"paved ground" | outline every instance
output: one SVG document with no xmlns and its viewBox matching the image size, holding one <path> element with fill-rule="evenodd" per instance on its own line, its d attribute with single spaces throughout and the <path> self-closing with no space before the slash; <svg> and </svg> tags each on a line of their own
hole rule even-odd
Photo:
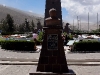
<svg viewBox="0 0 100 75">
<path fill-rule="evenodd" d="M 34 69 L 33 72 L 36 70 L 36 66 L 32 65 L 0 65 L 0 75 L 28 75 L 28 74 L 30 71 L 30 69 Z M 74 70 L 76 74 L 77 75 L 100 75 L 100 66 L 68 66 L 69 68 Z M 16 52 L 8 51 L 0 49 L 0 58 L 9 58 L 7 57 L 12 58 L 26 58 L 30 59 L 39 58 L 40 53 L 24 53 Z M 67 53 L 66 51 L 66 58 L 69 59 L 100 59 L 100 53 Z"/>
<path fill-rule="evenodd" d="M 26 59 L 30 58 L 28 59 L 34 59 L 39 58 L 40 53 L 38 52 L 39 53 L 34 53 L 20 52 L 14 52 L 1 49 L 0 50 L 0 58 L 25 58 L 23 59 L 28 58 Z M 100 53 L 66 53 L 69 51 L 65 51 L 66 55 L 66 58 L 69 59 L 100 59 Z M 67 48 L 68 50 L 68 47 Z"/>
<path fill-rule="evenodd" d="M 4 50 L 0 48 L 0 58 L 33 58 L 31 59 L 38 58 L 40 54 L 41 53 L 33 53 L 21 52 L 15 52 Z"/>
<path fill-rule="evenodd" d="M 35 72 L 37 66 L 31 65 L 26 65 L 28 66 L 24 65 L 13 65 L 15 66 L 11 65 L 2 65 L 4 66 L 0 65 L 0 75 L 28 75 L 29 74 L 31 69 L 32 69 L 34 70 L 31 72 Z M 100 75 L 100 66 L 94 66 L 96 67 L 92 66 L 69 66 L 69 69 L 73 69 L 76 74 L 77 75 Z"/>
</svg>

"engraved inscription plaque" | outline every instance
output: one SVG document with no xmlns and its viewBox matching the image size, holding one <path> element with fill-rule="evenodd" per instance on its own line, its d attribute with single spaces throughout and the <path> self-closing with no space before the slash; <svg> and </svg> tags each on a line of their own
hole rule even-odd
<svg viewBox="0 0 100 75">
<path fill-rule="evenodd" d="M 58 50 L 58 34 L 49 34 L 47 38 L 47 44 L 48 50 Z"/>
</svg>

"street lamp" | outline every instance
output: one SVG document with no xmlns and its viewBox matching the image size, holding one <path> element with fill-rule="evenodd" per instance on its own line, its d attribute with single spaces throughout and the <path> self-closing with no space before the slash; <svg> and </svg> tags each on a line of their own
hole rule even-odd
<svg viewBox="0 0 100 75">
<path fill-rule="evenodd" d="M 79 24 L 80 20 L 78 20 L 78 31 L 79 29 Z"/>
</svg>

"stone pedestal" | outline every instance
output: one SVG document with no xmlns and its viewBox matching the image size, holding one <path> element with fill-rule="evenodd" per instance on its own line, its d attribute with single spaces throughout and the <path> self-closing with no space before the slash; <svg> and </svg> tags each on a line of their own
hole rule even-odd
<svg viewBox="0 0 100 75">
<path fill-rule="evenodd" d="M 69 70 L 69 73 L 59 73 L 47 72 L 34 72 L 33 74 L 31 71 L 29 75 L 77 75 L 71 70 Z"/>
<path fill-rule="evenodd" d="M 44 72 L 46 73 L 40 72 L 41 73 L 38 72 L 36 73 L 30 73 L 30 75 L 77 75 L 74 73 L 50 73 L 46 72 L 48 73 Z"/>
<path fill-rule="evenodd" d="M 69 71 L 67 65 L 66 59 L 64 51 L 63 42 L 61 35 L 62 29 L 59 27 L 44 27 L 44 36 L 43 40 L 44 38 L 43 42 L 40 56 L 37 69 L 37 72 L 46 72 L 61 73 L 68 73 Z"/>
<path fill-rule="evenodd" d="M 64 51 L 63 42 L 61 35 L 62 31 L 62 28 L 58 26 L 53 26 L 49 27 L 44 27 L 44 33 L 42 47 L 39 60 L 36 72 L 35 73 L 31 73 L 28 75 L 76 75 L 74 72 L 69 70 L 68 68 L 66 59 Z"/>
</svg>

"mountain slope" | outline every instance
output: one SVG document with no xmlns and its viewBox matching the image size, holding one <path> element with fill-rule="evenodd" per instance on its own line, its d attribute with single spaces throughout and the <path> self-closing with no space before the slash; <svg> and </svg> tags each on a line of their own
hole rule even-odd
<svg viewBox="0 0 100 75">
<path fill-rule="evenodd" d="M 30 22 L 33 20 L 36 26 L 37 24 L 37 19 L 40 19 L 41 24 L 43 25 L 44 23 L 44 16 L 39 14 L 34 13 L 26 11 L 20 10 L 16 8 L 11 7 L 2 5 L 0 5 L 0 22 L 1 20 L 1 19 L 5 19 L 6 15 L 9 14 L 13 17 L 15 24 L 19 24 L 17 25 L 24 23 L 26 17 Z M 81 29 L 84 30 L 88 30 L 88 24 L 84 23 L 81 24 Z M 93 30 L 97 28 L 97 25 L 95 24 L 91 24 L 90 26 L 90 30 Z M 63 27 L 66 25 L 65 22 L 66 24 L 65 20 L 64 23 Z M 71 29 L 73 29 L 73 23 L 71 26 Z M 78 28 L 77 26 L 79 25 L 75 24 L 75 27 Z M 33 10 L 33 12 L 34 12 L 34 11 Z"/>
<path fill-rule="evenodd" d="M 40 20 L 42 24 L 42 26 L 44 21 L 43 17 L 38 16 L 38 14 L 33 13 L 25 11 L 24 11 L 14 8 L 6 6 L 0 5 L 0 20 L 3 19 L 5 19 L 6 15 L 9 14 L 13 17 L 15 24 L 22 24 L 25 20 L 26 17 L 30 22 L 33 20 L 35 24 L 37 23 L 37 19 L 41 19 Z"/>
</svg>

